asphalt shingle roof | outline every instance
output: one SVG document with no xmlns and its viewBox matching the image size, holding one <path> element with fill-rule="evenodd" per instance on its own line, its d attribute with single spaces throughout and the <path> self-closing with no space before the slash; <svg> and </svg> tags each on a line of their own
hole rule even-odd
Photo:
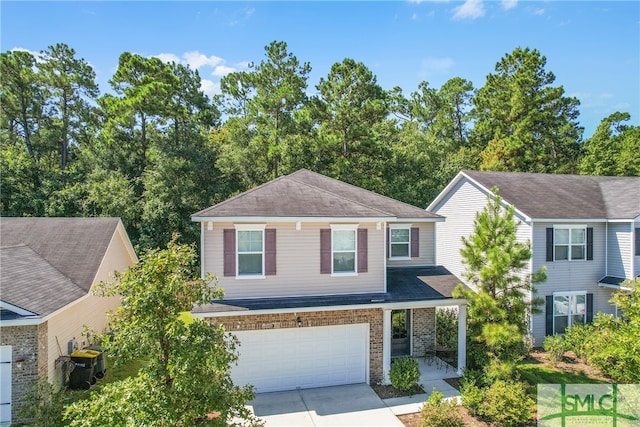
<svg viewBox="0 0 640 427">
<path fill-rule="evenodd" d="M 43 316 L 51 313 L 89 292 L 119 222 L 119 218 L 0 218 L 0 246 L 2 250 L 0 277 L 0 297 L 6 302 Z"/>
<path fill-rule="evenodd" d="M 497 186 L 503 199 L 531 218 L 542 219 L 632 219 L 640 216 L 640 177 L 617 177 L 505 172 L 470 171 L 465 169 L 464 174 L 488 189 Z"/>
<path fill-rule="evenodd" d="M 305 169 L 302 169 L 294 173 L 280 177 L 194 214 L 193 218 L 240 217 L 339 217 L 352 218 L 364 217 L 373 218 L 401 218 L 438 219 L 442 217 L 419 208 L 337 180 L 325 176 Z"/>
<path fill-rule="evenodd" d="M 270 309 L 304 308 L 325 307 L 353 305 L 368 305 L 385 303 L 410 302 L 451 299 L 453 290 L 457 284 L 463 282 L 442 266 L 435 267 L 396 267 L 387 269 L 387 293 L 375 293 L 290 297 L 247 299 L 219 300 L 206 305 L 194 307 L 193 313 L 205 313 L 246 311 Z"/>
</svg>

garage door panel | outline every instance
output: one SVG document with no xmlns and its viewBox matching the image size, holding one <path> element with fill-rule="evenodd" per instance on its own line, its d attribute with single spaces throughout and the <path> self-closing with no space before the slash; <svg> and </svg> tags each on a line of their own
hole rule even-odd
<svg viewBox="0 0 640 427">
<path fill-rule="evenodd" d="M 238 366 L 232 367 L 232 378 L 237 385 L 253 384 L 258 392 L 285 390 L 365 382 L 366 378 L 368 345 L 368 323 L 367 324 L 346 325 L 235 332 L 240 341 Z"/>
</svg>

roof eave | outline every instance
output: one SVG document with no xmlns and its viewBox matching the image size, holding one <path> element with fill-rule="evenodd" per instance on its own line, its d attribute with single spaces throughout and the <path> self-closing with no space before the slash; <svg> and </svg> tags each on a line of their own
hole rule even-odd
<svg viewBox="0 0 640 427">
<path fill-rule="evenodd" d="M 386 216 L 374 217 L 353 217 L 305 216 L 219 216 L 192 216 L 191 219 L 194 222 L 243 222 L 247 223 L 256 222 L 260 223 L 265 222 L 383 222 L 398 221 L 397 217 Z"/>
</svg>

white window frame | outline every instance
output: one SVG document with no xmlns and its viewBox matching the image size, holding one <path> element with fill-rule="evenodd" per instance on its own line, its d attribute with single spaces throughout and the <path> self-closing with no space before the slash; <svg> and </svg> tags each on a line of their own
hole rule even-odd
<svg viewBox="0 0 640 427">
<path fill-rule="evenodd" d="M 411 260 L 411 230 L 412 224 L 394 224 L 389 226 L 389 243 L 388 241 L 389 249 L 389 259 L 394 260 Z M 408 230 L 408 239 L 406 243 L 407 246 L 407 256 L 393 256 L 393 252 L 392 247 L 393 245 L 392 240 L 392 233 L 394 229 L 396 230 L 400 229 L 404 230 L 404 229 Z M 404 245 L 405 243 L 404 242 L 400 243 L 395 243 L 397 245 L 401 244 Z"/>
<path fill-rule="evenodd" d="M 554 261 L 587 261 L 587 225 L 553 225 L 554 232 L 553 251 Z M 571 239 L 573 230 L 582 230 L 584 233 L 584 242 L 582 245 L 576 244 L 572 244 Z M 557 244 L 556 234 L 556 230 L 568 230 L 568 244 Z M 556 256 L 556 250 L 557 246 L 567 246 L 567 259 L 558 259 Z M 572 246 L 583 246 L 583 258 L 572 258 Z"/>
<path fill-rule="evenodd" d="M 556 321 L 556 317 L 564 316 L 566 315 L 555 315 L 555 300 L 556 296 L 568 297 L 567 323 L 565 330 L 570 327 L 573 323 L 572 317 L 581 314 L 583 317 L 583 324 L 586 324 L 587 316 L 587 291 L 566 291 L 564 292 L 555 292 L 552 294 L 553 302 L 553 323 L 552 328 L 554 335 L 564 335 L 564 333 L 557 333 L 555 327 Z M 584 300 L 584 313 L 572 313 L 571 309 L 574 304 L 572 304 L 572 300 L 579 296 L 583 296 Z"/>
<path fill-rule="evenodd" d="M 358 228 L 358 224 L 331 224 L 330 227 L 332 231 L 331 234 L 331 276 L 358 276 L 358 234 L 357 232 Z M 334 231 L 353 231 L 354 235 L 354 241 L 355 243 L 353 252 L 354 254 L 354 271 L 346 271 L 344 272 L 340 271 L 336 272 L 334 269 Z M 341 250 L 340 252 L 346 252 L 348 251 Z"/>
<path fill-rule="evenodd" d="M 266 227 L 266 224 L 236 224 L 234 225 L 236 232 L 236 279 L 262 279 L 266 278 L 265 271 L 265 235 L 264 231 Z M 262 262 L 260 274 L 240 274 L 240 255 L 247 253 L 255 254 L 258 252 L 240 252 L 239 247 L 239 232 L 243 231 L 247 231 L 262 232 L 262 237 L 261 260 Z"/>
</svg>

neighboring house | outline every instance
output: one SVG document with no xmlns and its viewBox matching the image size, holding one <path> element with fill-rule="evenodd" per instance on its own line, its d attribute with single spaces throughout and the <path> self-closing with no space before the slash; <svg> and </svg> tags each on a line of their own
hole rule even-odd
<svg viewBox="0 0 640 427">
<path fill-rule="evenodd" d="M 451 292 L 459 280 L 435 262 L 435 223 L 445 219 L 426 211 L 304 169 L 274 180 L 194 214 L 192 219 L 201 223 L 202 272 L 217 274 L 220 286 L 225 289 L 225 299 L 194 309 L 194 316 L 222 324 L 241 340 L 239 365 L 231 370 L 236 384 L 252 384 L 261 392 L 355 383 L 379 383 L 385 381 L 393 357 L 405 355 L 423 355 L 435 347 L 435 307 L 457 305 L 462 316 L 458 368 L 463 369 L 465 362 L 465 300 L 452 299 Z"/>
<path fill-rule="evenodd" d="M 99 282 L 112 280 L 114 271 L 122 271 L 137 262 L 137 257 L 119 218 L 0 218 L 0 350 L 2 359 L 0 381 L 2 403 L 0 407 L 2 423 L 15 420 L 25 393 L 39 377 L 46 379 L 57 389 L 64 383 L 64 356 L 68 356 L 74 341 L 80 349 L 88 337 L 82 335 L 84 325 L 98 332 L 103 332 L 107 327 L 106 311 L 117 308 L 120 300 L 116 297 L 104 298 L 91 295 L 90 291 Z"/>
<path fill-rule="evenodd" d="M 465 269 L 460 254 L 462 244 L 461 237 L 472 233 L 474 216 L 485 207 L 491 188 L 497 186 L 505 204 L 514 205 L 516 218 L 522 222 L 517 231 L 518 241 L 531 241 L 532 257 L 526 275 L 546 265 L 548 280 L 535 286 L 538 295 L 546 300 L 541 313 L 532 315 L 531 330 L 536 345 L 541 345 L 546 335 L 563 333 L 566 327 L 572 324 L 590 321 L 594 312 L 615 313 L 616 309 L 609 301 L 614 291 L 620 288 L 620 283 L 640 274 L 640 178 L 495 172 L 461 171 L 427 208 L 431 211 L 446 217 L 446 222 L 438 224 L 437 261 L 448 268 L 455 275 L 463 278 Z"/>
</svg>

